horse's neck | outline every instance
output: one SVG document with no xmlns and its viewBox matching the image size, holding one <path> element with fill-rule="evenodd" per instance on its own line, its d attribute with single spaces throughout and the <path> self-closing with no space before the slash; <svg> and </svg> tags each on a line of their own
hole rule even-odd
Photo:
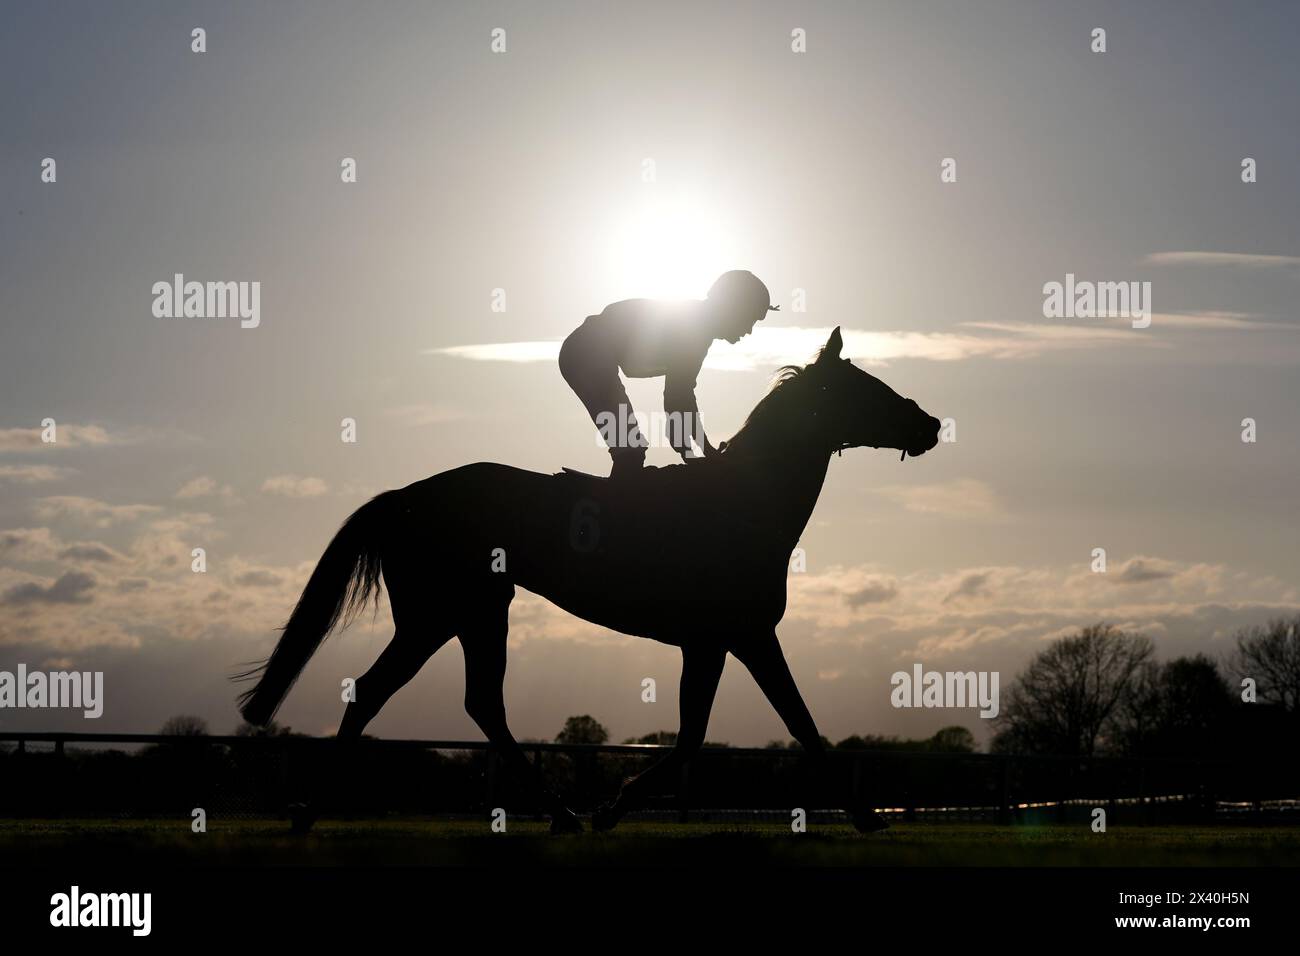
<svg viewBox="0 0 1300 956">
<path fill-rule="evenodd" d="M 758 458 L 744 462 L 743 467 L 750 472 L 754 492 L 750 497 L 750 507 L 756 511 L 754 520 L 780 529 L 782 549 L 794 549 L 816 505 L 828 469 L 830 453 L 814 444 L 807 442 L 793 445 L 783 454 L 769 458 Z"/>
<path fill-rule="evenodd" d="M 806 394 L 795 380 L 782 385 L 768 396 L 734 438 L 727 454 L 735 454 L 735 464 L 744 476 L 743 480 L 750 490 L 745 496 L 754 514 L 750 517 L 758 524 L 779 529 L 780 547 L 787 552 L 795 547 L 814 509 L 824 482 L 830 458 L 829 444 L 800 405 Z"/>
</svg>

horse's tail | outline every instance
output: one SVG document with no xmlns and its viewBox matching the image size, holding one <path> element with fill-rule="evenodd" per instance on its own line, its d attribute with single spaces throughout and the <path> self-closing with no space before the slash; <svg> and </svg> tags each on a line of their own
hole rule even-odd
<svg viewBox="0 0 1300 956">
<path fill-rule="evenodd" d="M 385 515 L 396 492 L 390 491 L 379 495 L 354 512 L 341 527 L 321 557 L 283 630 L 283 634 L 269 658 L 247 671 L 235 676 L 235 680 L 258 679 L 254 687 L 240 695 L 240 713 L 249 723 L 259 726 L 268 724 L 307 662 L 328 634 L 338 626 L 346 627 L 377 591 L 382 570 L 381 555 L 387 533 Z"/>
</svg>

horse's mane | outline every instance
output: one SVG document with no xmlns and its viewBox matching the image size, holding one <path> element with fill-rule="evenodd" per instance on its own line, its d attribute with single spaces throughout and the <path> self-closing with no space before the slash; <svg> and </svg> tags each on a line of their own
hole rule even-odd
<svg viewBox="0 0 1300 956">
<path fill-rule="evenodd" d="M 780 368 L 774 373 L 771 383 L 767 392 L 753 408 L 733 438 L 739 438 L 751 425 L 764 416 L 765 412 L 773 405 L 778 393 L 790 383 L 799 378 L 804 373 L 804 367 L 795 365 L 787 365 Z"/>
<path fill-rule="evenodd" d="M 797 388 L 809 366 L 786 365 L 776 371 L 769 389 L 751 411 L 741 426 L 728 442 L 725 454 L 739 448 L 746 448 L 757 441 L 766 430 L 766 426 L 783 404 L 781 400 Z"/>
</svg>

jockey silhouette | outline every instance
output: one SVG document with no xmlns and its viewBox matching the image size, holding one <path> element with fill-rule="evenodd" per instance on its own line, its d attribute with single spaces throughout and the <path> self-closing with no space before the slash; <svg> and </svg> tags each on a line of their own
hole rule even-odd
<svg viewBox="0 0 1300 956">
<path fill-rule="evenodd" d="M 694 392 L 698 374 L 713 340 L 722 339 L 734 344 L 750 332 L 757 321 L 780 307 L 771 305 L 768 288 L 748 270 L 725 272 L 711 287 L 705 299 L 674 302 L 639 299 L 624 300 L 607 306 L 599 315 L 589 316 L 563 343 L 558 357 L 561 374 L 583 403 L 609 449 L 612 460 L 612 476 L 641 471 L 648 443 L 638 426 L 618 371 L 631 378 L 665 377 L 664 404 L 669 444 L 687 461 L 694 459 L 692 437 L 705 458 L 717 452 L 704 433 Z"/>
</svg>

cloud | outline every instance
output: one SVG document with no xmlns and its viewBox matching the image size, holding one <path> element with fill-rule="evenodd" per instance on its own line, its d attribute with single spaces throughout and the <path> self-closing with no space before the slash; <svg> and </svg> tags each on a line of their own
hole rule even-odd
<svg viewBox="0 0 1300 956">
<path fill-rule="evenodd" d="M 239 574 L 233 579 L 235 584 L 242 586 L 257 587 L 278 587 L 282 582 L 281 576 L 272 571 L 258 568 Z"/>
<path fill-rule="evenodd" d="M 33 528 L 8 529 L 0 531 L 0 558 L 10 562 L 36 562 L 54 560 L 60 545 L 58 539 L 51 529 L 45 527 Z"/>
<path fill-rule="evenodd" d="M 923 641 L 929 646 L 962 646 L 1019 635 L 1037 642 L 1101 619 L 1143 627 L 1170 626 L 1170 619 L 1196 614 L 1196 608 L 1285 608 L 1298 606 L 1295 587 L 1268 576 L 1252 575 L 1223 566 L 1142 556 L 1106 573 L 1093 573 L 1087 561 L 1068 567 L 991 566 L 887 576 L 873 565 L 834 566 L 815 573 L 790 574 L 787 622 L 808 621 L 822 632 L 840 634 L 845 641 L 872 642 L 888 634 L 910 635 L 913 650 Z M 888 603 L 854 602 L 851 596 L 880 586 L 883 580 L 892 583 L 898 592 Z"/>
<path fill-rule="evenodd" d="M 185 500 L 213 496 L 219 496 L 231 500 L 234 496 L 233 488 L 228 484 L 220 486 L 214 478 L 206 476 L 199 476 L 190 480 L 181 486 L 175 494 L 175 498 Z"/>
<path fill-rule="evenodd" d="M 988 584 L 990 577 L 989 572 L 978 572 L 964 575 L 958 585 L 943 598 L 943 603 L 948 603 L 956 599 L 980 597 L 989 595 Z"/>
<path fill-rule="evenodd" d="M 35 512 L 42 520 L 53 520 L 64 518 L 85 522 L 101 528 L 136 520 L 146 515 L 160 511 L 160 507 L 149 505 L 112 505 L 96 499 L 77 496 L 51 496 L 37 499 L 34 506 Z"/>
<path fill-rule="evenodd" d="M 261 485 L 261 490 L 266 493 L 296 498 L 317 497 L 328 493 L 328 485 L 323 479 L 312 477 L 300 477 L 286 474 L 270 477 Z"/>
<path fill-rule="evenodd" d="M 874 491 L 901 505 L 908 511 L 954 517 L 992 517 L 1002 513 L 1002 505 L 991 487 L 984 482 L 972 479 L 957 479 L 946 482 L 917 485 L 887 485 L 876 487 Z"/>
<path fill-rule="evenodd" d="M 100 426 L 56 423 L 54 434 L 56 440 L 49 443 L 42 441 L 43 427 L 0 429 L 0 452 L 24 451 L 106 445 L 115 441 L 118 436 L 112 436 Z"/>
<path fill-rule="evenodd" d="M 82 572 L 71 571 L 65 573 L 50 585 L 44 587 L 36 583 L 28 583 L 15 586 L 6 591 L 0 603 L 18 606 L 41 603 L 52 604 L 64 604 L 87 603 L 90 599 L 88 593 L 96 583 L 95 578 Z"/>
<path fill-rule="evenodd" d="M 37 500 L 43 513 L 113 523 L 111 544 L 95 540 L 61 540 L 54 527 L 0 529 L 0 648 L 30 646 L 61 654 L 94 647 L 133 649 L 204 640 L 259 639 L 272 634 L 291 610 L 315 564 L 315 559 L 282 566 L 249 563 L 236 552 L 226 551 L 201 574 L 191 571 L 191 549 L 225 537 L 212 514 L 133 505 L 120 506 L 92 499 L 56 498 Z M 68 562 L 55 571 L 47 567 L 55 561 Z"/>
<path fill-rule="evenodd" d="M 74 544 L 64 549 L 57 556 L 62 560 L 93 562 L 111 562 L 121 560 L 122 556 L 103 545 L 95 542 Z"/>
<path fill-rule="evenodd" d="M 1159 266 L 1229 267 L 1243 269 L 1263 269 L 1292 268 L 1300 266 L 1300 257 L 1290 256 L 1197 251 L 1173 251 L 1149 254 L 1143 260 L 1143 264 Z"/>
<path fill-rule="evenodd" d="M 1176 573 L 1176 566 L 1169 562 L 1157 559 L 1136 557 L 1124 563 L 1117 572 L 1110 579 L 1126 584 L 1139 583 L 1168 579 L 1174 577 Z"/>
<path fill-rule="evenodd" d="M 405 427 L 422 427 L 454 421 L 464 418 L 464 414 L 456 410 L 445 407 L 426 404 L 412 404 L 385 409 L 383 414 Z"/>
<path fill-rule="evenodd" d="M 74 469 L 44 465 L 0 465 L 0 481 L 10 481 L 15 483 L 30 484 L 54 481 L 63 479 L 75 473 Z"/>
<path fill-rule="evenodd" d="M 859 607 L 863 605 L 881 603 L 889 601 L 898 596 L 898 588 L 896 582 L 884 578 L 870 581 L 855 591 L 846 595 L 846 600 L 851 607 Z"/>
<path fill-rule="evenodd" d="M 1249 313 L 1221 311 L 1195 311 L 1182 313 L 1155 313 L 1152 317 L 1152 327 L 1200 330 L 1215 330 L 1242 331 L 1272 329 L 1295 330 L 1293 323 L 1268 321 Z"/>
<path fill-rule="evenodd" d="M 1143 347 L 1160 345 L 1153 337 L 1135 335 L 1133 330 L 1099 324 L 997 323 L 962 323 L 958 332 L 870 331 L 842 327 L 843 355 L 869 366 L 883 366 L 896 359 L 919 359 L 935 361 L 955 361 L 972 358 L 1021 359 L 1036 357 L 1045 352 L 1116 345 Z M 831 327 L 761 326 L 738 344 L 714 343 L 703 366 L 710 369 L 734 371 L 762 370 L 793 362 L 807 363 L 824 344 L 832 331 Z M 560 341 L 524 341 L 456 346 L 425 350 L 425 354 L 434 354 L 477 361 L 525 362 L 554 362 L 558 356 Z"/>
<path fill-rule="evenodd" d="M 558 359 L 560 340 L 546 340 L 464 345 L 423 350 L 422 354 L 444 355 L 477 361 L 496 361 L 522 363 L 531 362 L 552 362 Z"/>
</svg>

